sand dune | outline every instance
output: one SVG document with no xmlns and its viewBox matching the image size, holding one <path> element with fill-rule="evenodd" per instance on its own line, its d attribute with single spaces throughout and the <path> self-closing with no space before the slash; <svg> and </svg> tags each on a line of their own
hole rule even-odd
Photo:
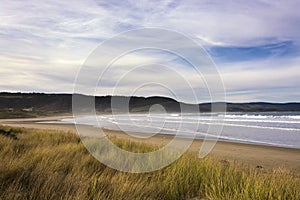
<svg viewBox="0 0 300 200">
<path fill-rule="evenodd" d="M 227 161 L 234 160 L 245 164 L 251 167 L 256 168 L 260 168 L 263 170 L 271 170 L 275 168 L 284 166 L 300 175 L 300 149 L 280 148 L 281 147 L 264 146 L 248 144 L 243 144 L 227 142 L 217 142 L 217 143 L 212 151 L 208 156 L 215 157 L 223 161 Z M 20 127 L 40 129 L 46 129 L 63 131 L 68 132 L 76 132 L 76 129 L 74 125 L 66 124 L 56 124 L 52 123 L 48 124 L 36 123 L 37 122 L 62 119 L 71 116 L 60 116 L 58 117 L 48 117 L 42 118 L 24 119 L 0 120 L 0 124 L 5 125 Z M 115 131 L 105 130 L 105 133 L 110 137 L 116 137 L 122 139 L 131 139 L 135 141 L 139 141 L 152 144 L 163 145 L 167 144 L 172 138 L 171 136 L 157 135 L 149 139 L 133 138 L 123 132 L 119 131 Z M 203 140 L 195 140 L 189 149 L 189 151 L 197 152 L 201 146 Z"/>
</svg>

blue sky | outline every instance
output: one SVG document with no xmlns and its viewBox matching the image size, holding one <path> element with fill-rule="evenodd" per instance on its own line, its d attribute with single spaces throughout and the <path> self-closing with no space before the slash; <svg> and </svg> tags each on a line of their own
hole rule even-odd
<svg viewBox="0 0 300 200">
<path fill-rule="evenodd" d="M 258 101 L 289 102 L 300 101 L 300 24 L 299 1 L 199 1 L 195 0 L 179 1 L 116 1 L 76 0 L 71 3 L 67 1 L 49 0 L 33 0 L 29 1 L 19 0 L 0 0 L 0 72 L 1 76 L 0 91 L 47 92 L 72 92 L 74 80 L 79 69 L 93 50 L 102 42 L 122 32 L 145 27 L 156 27 L 178 31 L 200 44 L 207 50 L 216 64 L 222 77 L 226 89 L 227 101 L 236 102 Z M 158 62 L 164 59 L 172 60 L 172 65 L 176 66 L 183 63 L 168 55 L 148 52 L 147 55 L 140 53 L 133 54 L 119 62 L 122 66 L 150 62 Z M 137 72 L 130 79 L 130 84 L 124 84 L 120 93 L 126 95 L 134 86 L 134 77 L 152 77 L 158 73 Z M 147 87 L 140 95 L 164 95 L 164 92 L 155 87 Z M 99 95 L 111 92 L 108 86 L 99 90 Z M 182 72 L 187 77 L 192 77 L 188 70 Z M 191 84 L 197 88 L 197 81 Z M 175 81 L 171 84 L 181 85 Z M 177 90 L 185 91 L 184 87 Z M 201 89 L 196 92 L 201 93 Z"/>
</svg>

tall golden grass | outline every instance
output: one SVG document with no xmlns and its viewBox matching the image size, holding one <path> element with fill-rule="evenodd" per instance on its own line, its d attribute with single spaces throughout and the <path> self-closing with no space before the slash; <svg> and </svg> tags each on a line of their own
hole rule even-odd
<svg viewBox="0 0 300 200">
<path fill-rule="evenodd" d="M 267 173 L 259 169 L 252 169 L 235 162 L 226 162 L 210 158 L 200 159 L 194 154 L 188 152 L 170 166 L 155 172 L 139 174 L 133 174 L 121 172 L 109 168 L 99 162 L 90 155 L 75 134 L 51 131 L 5 127 L 0 127 L 0 173 L 0 199 L 7 199 L 124 199 L 300 199 L 300 179 L 282 167 L 271 172 Z M 130 141 L 113 139 L 116 144 L 127 150 L 141 152 L 148 151 L 157 147 Z"/>
</svg>

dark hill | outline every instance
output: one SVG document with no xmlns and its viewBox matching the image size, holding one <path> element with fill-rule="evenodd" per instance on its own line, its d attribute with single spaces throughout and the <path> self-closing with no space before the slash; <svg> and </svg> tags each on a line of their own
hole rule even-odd
<svg viewBox="0 0 300 200">
<path fill-rule="evenodd" d="M 70 113 L 72 112 L 72 94 L 54 94 L 32 93 L 0 93 L 0 118 L 23 117 L 35 117 L 43 115 L 52 115 Z M 229 112 L 259 112 L 282 111 L 300 111 L 300 103 L 274 103 L 256 102 L 254 103 L 213 103 L 217 106 L 226 104 L 227 110 Z M 146 98 L 142 97 L 131 97 L 117 96 L 118 99 L 124 101 L 129 101 L 129 108 L 131 112 L 147 112 L 151 106 L 155 104 L 159 104 L 163 106 L 167 112 L 180 112 L 180 103 L 173 99 L 165 97 L 150 97 Z M 100 97 L 95 97 L 95 105 L 97 111 L 109 113 L 111 110 L 111 96 L 102 96 Z M 210 112 L 211 108 L 211 103 L 203 103 L 199 104 L 200 112 Z M 195 105 L 189 104 L 184 104 L 190 111 L 198 112 L 195 109 Z M 86 96 L 86 98 L 94 98 L 92 97 Z"/>
</svg>

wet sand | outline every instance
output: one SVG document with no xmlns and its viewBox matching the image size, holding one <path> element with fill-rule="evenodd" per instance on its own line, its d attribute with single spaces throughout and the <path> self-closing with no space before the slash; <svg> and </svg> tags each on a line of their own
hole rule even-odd
<svg viewBox="0 0 300 200">
<path fill-rule="evenodd" d="M 300 176 L 300 149 L 285 148 L 269 146 L 265 146 L 249 144 L 244 144 L 218 141 L 208 156 L 216 158 L 222 161 L 235 161 L 249 166 L 255 168 L 260 168 L 260 170 L 271 170 L 280 167 L 285 167 Z M 76 133 L 76 129 L 74 125 L 68 124 L 61 124 L 49 123 L 45 124 L 41 123 L 35 123 L 38 122 L 49 121 L 62 119 L 71 116 L 61 116 L 57 117 L 51 117 L 27 119 L 0 120 L 0 125 L 5 125 L 19 127 L 41 129 L 55 130 Z M 170 142 L 173 137 L 165 135 L 156 135 L 148 139 L 133 137 L 123 132 L 119 131 L 104 130 L 105 134 L 111 137 L 115 137 L 121 139 L 130 139 L 136 141 L 159 145 L 164 145 Z M 190 147 L 188 151 L 198 152 L 203 142 L 203 140 L 196 139 Z"/>
</svg>

